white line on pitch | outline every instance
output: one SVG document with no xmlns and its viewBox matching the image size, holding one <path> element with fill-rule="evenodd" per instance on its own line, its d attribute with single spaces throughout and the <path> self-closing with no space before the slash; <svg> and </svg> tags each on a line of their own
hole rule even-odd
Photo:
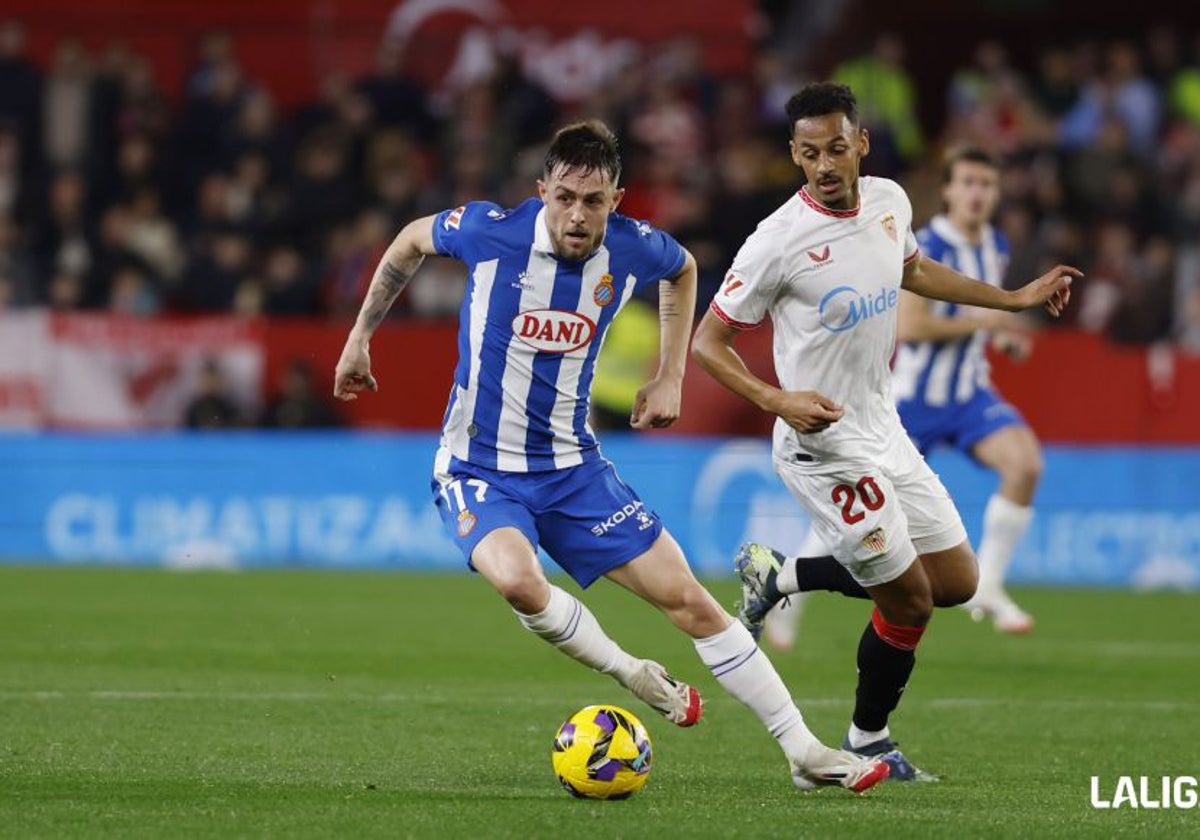
<svg viewBox="0 0 1200 840">
<path fill-rule="evenodd" d="M 122 690 L 97 690 L 82 692 L 51 690 L 30 690 L 26 691 L 0 691 L 0 701 L 53 701 L 73 699 L 123 702 L 186 701 L 237 702 L 297 702 L 343 701 L 389 703 L 429 702 L 442 699 L 430 693 L 307 692 L 249 692 Z M 934 698 L 926 700 L 909 700 L 905 705 L 945 709 L 1008 706 L 1060 709 L 1120 709 L 1162 711 L 1182 711 L 1200 709 L 1200 703 L 1168 700 L 1120 700 L 1086 699 L 1039 700 L 1008 697 Z M 796 698 L 799 707 L 840 706 L 851 704 L 852 696 Z M 522 696 L 518 701 L 525 705 L 535 703 L 559 705 L 562 699 L 549 697 L 538 699 Z M 498 698 L 490 694 L 486 696 L 459 695 L 463 702 L 497 702 Z"/>
</svg>

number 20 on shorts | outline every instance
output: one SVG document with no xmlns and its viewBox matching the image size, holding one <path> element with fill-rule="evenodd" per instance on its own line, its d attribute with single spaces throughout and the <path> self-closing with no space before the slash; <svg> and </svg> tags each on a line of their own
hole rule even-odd
<svg viewBox="0 0 1200 840">
<path fill-rule="evenodd" d="M 885 496 L 872 476 L 864 476 L 853 486 L 849 484 L 839 484 L 832 489 L 832 500 L 835 505 L 841 506 L 841 514 L 844 521 L 852 526 L 865 518 L 866 514 L 863 510 L 854 511 L 855 501 L 861 501 L 863 507 L 870 511 L 879 510 L 885 502 Z"/>
</svg>

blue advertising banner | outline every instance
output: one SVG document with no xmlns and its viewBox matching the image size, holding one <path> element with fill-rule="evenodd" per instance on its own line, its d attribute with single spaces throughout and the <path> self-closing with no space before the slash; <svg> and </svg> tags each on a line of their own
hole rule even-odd
<svg viewBox="0 0 1200 840">
<path fill-rule="evenodd" d="M 429 434 L 294 433 L 244 433 L 119 436 L 1 436 L 0 551 L 1 561 L 163 565 L 177 567 L 307 566 L 463 569 L 463 560 L 445 535 L 431 499 L 429 478 L 437 438 Z M 1200 587 L 1200 449 L 1056 448 L 1048 450 L 1035 521 L 1014 562 L 1011 577 L 1015 582 L 1150 587 Z M 664 438 L 609 435 L 604 449 L 623 477 L 664 520 L 701 574 L 728 575 L 732 555 L 740 541 L 753 538 L 793 551 L 808 532 L 808 518 L 775 477 L 767 441 Z M 946 453 L 931 459 L 959 506 L 974 543 L 978 541 L 983 510 L 996 479 L 957 454 Z"/>
</svg>

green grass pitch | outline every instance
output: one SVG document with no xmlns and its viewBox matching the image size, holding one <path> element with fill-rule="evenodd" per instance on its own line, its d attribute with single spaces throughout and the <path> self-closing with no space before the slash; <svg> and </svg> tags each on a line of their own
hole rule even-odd
<svg viewBox="0 0 1200 840">
<path fill-rule="evenodd" d="M 523 631 L 502 602 L 479 580 L 458 576 L 280 571 L 238 574 L 0 567 L 0 835 L 15 837 L 311 836 L 316 837 L 931 837 L 1200 836 L 1200 810 L 1092 810 L 1089 777 L 1099 775 L 1111 794 L 1117 775 L 1200 775 L 1200 597 L 1058 590 L 1019 591 L 1040 622 L 1030 638 L 1004 638 L 955 610 L 937 614 L 892 730 L 915 761 L 946 778 L 938 785 L 886 784 L 859 798 L 837 789 L 801 794 L 792 788 L 781 754 L 748 712 L 722 693 L 685 640 L 660 615 L 610 584 L 598 584 L 586 598 L 612 635 L 633 652 L 659 659 L 706 694 L 706 719 L 695 730 L 676 730 L 602 676 L 592 674 Z M 551 775 L 549 753 L 556 726 L 576 708 L 596 701 L 626 705 L 647 723 L 655 744 L 655 767 L 645 791 L 627 802 L 580 802 L 567 797 Z M 812 600 L 798 651 L 773 657 L 813 727 L 827 742 L 841 740 L 852 704 L 855 644 L 868 612 L 864 604 L 825 594 Z M 723 603 L 733 601 L 732 584 L 714 584 Z"/>
</svg>

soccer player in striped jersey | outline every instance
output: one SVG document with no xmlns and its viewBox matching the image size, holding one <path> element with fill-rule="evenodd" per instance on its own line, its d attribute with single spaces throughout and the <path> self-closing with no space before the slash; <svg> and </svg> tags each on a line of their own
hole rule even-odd
<svg viewBox="0 0 1200 840">
<path fill-rule="evenodd" d="M 434 466 L 433 496 L 448 532 L 469 563 L 511 605 L 522 625 L 579 662 L 610 676 L 677 725 L 690 726 L 701 718 L 701 700 L 695 688 L 671 678 L 660 664 L 630 655 L 608 636 L 585 604 L 547 580 L 536 552 L 539 545 L 584 588 L 604 576 L 650 602 L 693 639 L 698 654 L 720 684 L 755 713 L 783 749 L 797 788 L 838 785 L 860 793 L 888 776 L 885 762 L 826 747 L 810 732 L 781 679 L 746 628 L 732 618 L 694 578 L 677 543 L 602 454 L 587 420 L 591 378 L 606 330 L 639 285 L 658 282 L 662 350 L 657 375 L 639 391 L 630 419 L 634 428 L 666 428 L 677 418 L 696 293 L 695 260 L 668 234 L 614 212 L 623 195 L 616 139 L 602 123 L 588 122 L 561 129 L 550 145 L 536 196 L 510 210 L 478 201 L 407 224 L 384 254 L 335 371 L 335 396 L 345 400 L 378 387 L 370 368 L 369 342 L 376 328 L 426 256 L 443 255 L 465 262 L 470 275 L 460 315 L 459 357 Z"/>
<path fill-rule="evenodd" d="M 1009 312 L 1043 306 L 1054 316 L 1067 304 L 1073 267 L 1059 266 L 1018 290 L 1006 291 L 972 279 L 923 255 L 912 231 L 912 207 L 902 187 L 884 178 L 860 177 L 860 161 L 869 151 L 869 134 L 860 126 L 854 93 L 840 84 L 819 83 L 806 86 L 787 103 L 793 161 L 805 172 L 807 184 L 758 226 L 742 247 L 694 337 L 693 355 L 721 384 L 777 417 L 772 448 L 777 474 L 809 514 L 831 557 L 788 559 L 762 544 L 744 546 L 735 563 L 743 585 L 739 616 L 752 632 L 760 632 L 766 611 L 787 594 L 820 587 L 874 600 L 875 608 L 859 642 L 856 708 L 843 746 L 864 755 L 884 758 L 896 780 L 932 780 L 899 751 L 887 725 L 916 663 L 915 652 L 935 608 L 963 604 L 976 593 L 977 565 L 958 513 L 946 490 L 906 434 L 892 399 L 889 363 L 895 347 L 899 298 L 903 289 L 926 298 Z M 738 334 L 769 317 L 773 323 L 775 367 L 779 388 L 750 372 L 733 347 Z"/>
<path fill-rule="evenodd" d="M 1000 485 L 987 504 L 978 555 L 980 573 L 977 595 L 965 605 L 977 618 L 988 615 L 1000 631 L 1018 633 L 1032 629 L 1034 619 L 1013 602 L 1003 587 L 1006 571 L 1034 513 L 1031 506 L 1041 471 L 1041 455 L 1037 439 L 1018 411 L 998 395 L 991 385 L 985 348 L 990 338 L 997 349 L 1021 361 L 1029 355 L 1030 340 L 1008 313 L 988 312 L 947 302 L 926 300 L 905 292 L 900 303 L 898 340 L 900 345 L 894 367 L 893 390 L 902 423 L 923 456 L 939 445 L 952 446 L 999 474 Z M 1002 287 L 1009 254 L 1006 238 L 990 222 L 999 200 L 999 167 L 991 156 L 979 149 L 965 148 L 950 153 L 943 169 L 943 198 L 946 209 L 916 235 L 925 256 L 996 287 Z"/>
</svg>

